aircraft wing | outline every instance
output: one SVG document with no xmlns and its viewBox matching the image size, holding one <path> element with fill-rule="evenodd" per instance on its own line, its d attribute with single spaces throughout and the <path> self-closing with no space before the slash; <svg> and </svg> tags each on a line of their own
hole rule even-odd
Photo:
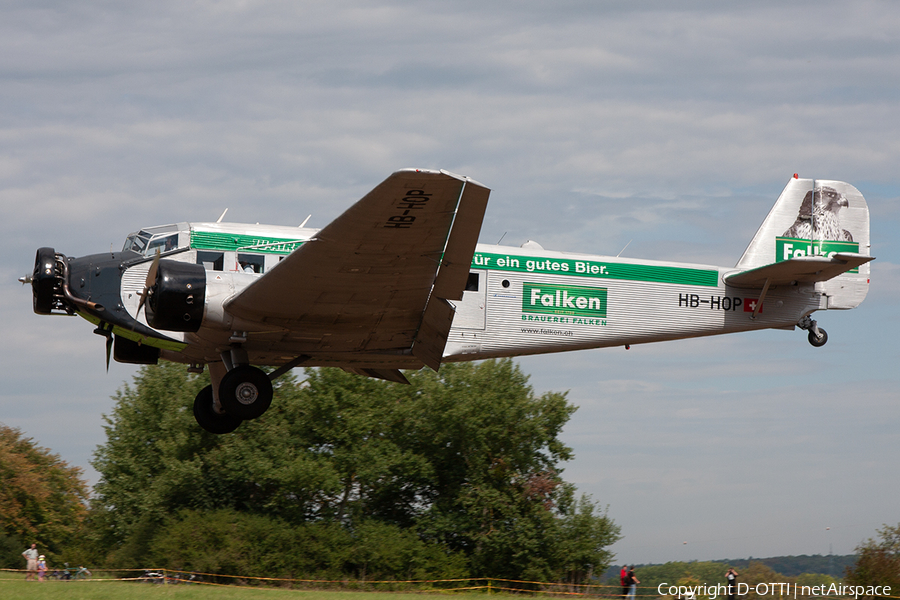
<svg viewBox="0 0 900 600">
<path fill-rule="evenodd" d="M 853 269 L 874 259 L 873 257 L 855 253 L 837 253 L 831 256 L 809 256 L 794 258 L 756 268 L 727 275 L 724 278 L 726 284 L 741 288 L 763 288 L 768 280 L 769 285 L 786 285 L 795 283 L 814 283 L 828 280 Z"/>
<path fill-rule="evenodd" d="M 455 310 L 447 300 L 461 301 L 490 190 L 470 179 L 443 171 L 409 170 L 397 171 L 277 265 L 226 303 L 225 308 L 233 316 L 285 329 L 300 353 L 380 352 L 412 354 L 430 367 L 438 369 Z"/>
</svg>

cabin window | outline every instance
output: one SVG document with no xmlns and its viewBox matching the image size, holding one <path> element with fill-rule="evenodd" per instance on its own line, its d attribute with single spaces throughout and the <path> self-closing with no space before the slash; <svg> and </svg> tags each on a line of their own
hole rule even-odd
<svg viewBox="0 0 900 600">
<path fill-rule="evenodd" d="M 265 259 L 264 255 L 242 253 L 238 253 L 237 257 L 238 257 L 239 270 L 248 273 L 255 273 L 259 274 L 264 272 Z"/>
<path fill-rule="evenodd" d="M 469 272 L 465 290 L 466 291 L 478 291 L 479 287 L 479 273 L 473 272 Z"/>
<path fill-rule="evenodd" d="M 203 265 L 206 270 L 219 271 L 224 271 L 224 252 L 197 251 L 197 264 Z"/>
</svg>

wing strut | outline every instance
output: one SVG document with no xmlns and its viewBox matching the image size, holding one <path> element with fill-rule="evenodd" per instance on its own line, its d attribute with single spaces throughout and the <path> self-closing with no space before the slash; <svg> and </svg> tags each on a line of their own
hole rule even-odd
<svg viewBox="0 0 900 600">
<path fill-rule="evenodd" d="M 772 278 L 766 278 L 765 282 L 761 291 L 756 305 L 750 319 L 755 320 L 758 314 L 761 310 L 762 305 L 764 299 L 767 294 L 770 284 Z"/>
<path fill-rule="evenodd" d="M 274 380 L 294 368 L 307 361 L 312 357 L 302 354 L 268 374 L 269 380 Z"/>
</svg>

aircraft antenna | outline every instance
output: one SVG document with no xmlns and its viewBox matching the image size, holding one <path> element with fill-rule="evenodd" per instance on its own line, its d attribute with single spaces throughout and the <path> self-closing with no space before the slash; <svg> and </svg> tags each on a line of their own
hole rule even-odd
<svg viewBox="0 0 900 600">
<path fill-rule="evenodd" d="M 498 241 L 497 244 L 498 246 L 502 240 L 506 235 L 508 232 L 509 231 L 505 232 L 504 233 Z"/>
<path fill-rule="evenodd" d="M 224 217 L 228 210 L 228 208 L 226 208 L 221 215 L 217 220 L 216 223 L 221 223 Z"/>
<path fill-rule="evenodd" d="M 310 214 L 299 226 L 299 228 L 301 228 L 305 227 L 305 226 L 311 217 L 312 215 Z"/>
<path fill-rule="evenodd" d="M 621 256 L 621 255 L 630 244 L 633 240 L 634 239 L 630 240 L 616 256 L 617 258 Z"/>
</svg>

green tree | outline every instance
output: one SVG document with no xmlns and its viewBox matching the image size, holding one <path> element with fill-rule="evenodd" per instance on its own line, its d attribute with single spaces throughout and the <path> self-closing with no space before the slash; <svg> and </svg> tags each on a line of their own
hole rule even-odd
<svg viewBox="0 0 900 600">
<path fill-rule="evenodd" d="M 889 526 L 885 524 L 878 532 L 878 539 L 870 538 L 855 548 L 858 557 L 854 565 L 847 567 L 844 582 L 850 585 L 861 586 L 891 586 L 891 593 L 896 595 L 900 588 L 900 523 L 896 526 Z"/>
<path fill-rule="evenodd" d="M 591 580 L 595 573 L 600 574 L 612 562 L 614 555 L 607 548 L 618 540 L 620 530 L 607 516 L 607 508 L 600 513 L 596 504 L 592 502 L 589 496 L 583 495 L 579 500 L 569 503 L 569 507 L 562 516 L 558 533 L 560 537 L 558 547 L 560 554 L 558 563 L 562 568 L 566 581 L 576 584 Z"/>
<path fill-rule="evenodd" d="M 3 566 L 22 568 L 21 551 L 34 542 L 44 551 L 55 556 L 76 534 L 86 513 L 87 487 L 79 468 L 70 466 L 49 450 L 39 446 L 30 438 L 25 438 L 20 430 L 0 424 L 0 547 Z M 20 547 L 17 553 L 11 550 Z"/>
<path fill-rule="evenodd" d="M 107 443 L 98 449 L 93 465 L 101 474 L 91 518 L 97 531 L 109 533 L 97 546 L 113 548 L 113 563 L 136 564 L 150 553 L 161 557 L 172 556 L 158 539 L 162 530 L 175 532 L 180 521 L 202 522 L 203 513 L 255 515 L 294 529 L 319 524 L 341 527 L 356 548 L 339 568 L 360 577 L 461 572 L 461 556 L 469 572 L 484 575 L 538 579 L 579 579 L 605 567 L 611 556 L 604 548 L 618 539 L 618 527 L 586 497 L 575 502 L 573 489 L 560 478 L 560 463 L 571 458 L 571 450 L 559 440 L 559 433 L 575 409 L 557 392 L 536 397 L 525 376 L 511 360 L 445 365 L 439 374 L 424 370 L 409 375 L 409 386 L 368 379 L 333 369 L 308 370 L 302 386 L 290 377 L 277 380 L 275 403 L 265 415 L 224 436 L 209 435 L 194 424 L 190 406 L 207 378 L 188 375 L 175 364 L 143 368 L 132 385 L 119 392 L 113 413 L 107 419 Z M 337 568 L 334 561 L 309 567 L 322 571 Z"/>
</svg>

